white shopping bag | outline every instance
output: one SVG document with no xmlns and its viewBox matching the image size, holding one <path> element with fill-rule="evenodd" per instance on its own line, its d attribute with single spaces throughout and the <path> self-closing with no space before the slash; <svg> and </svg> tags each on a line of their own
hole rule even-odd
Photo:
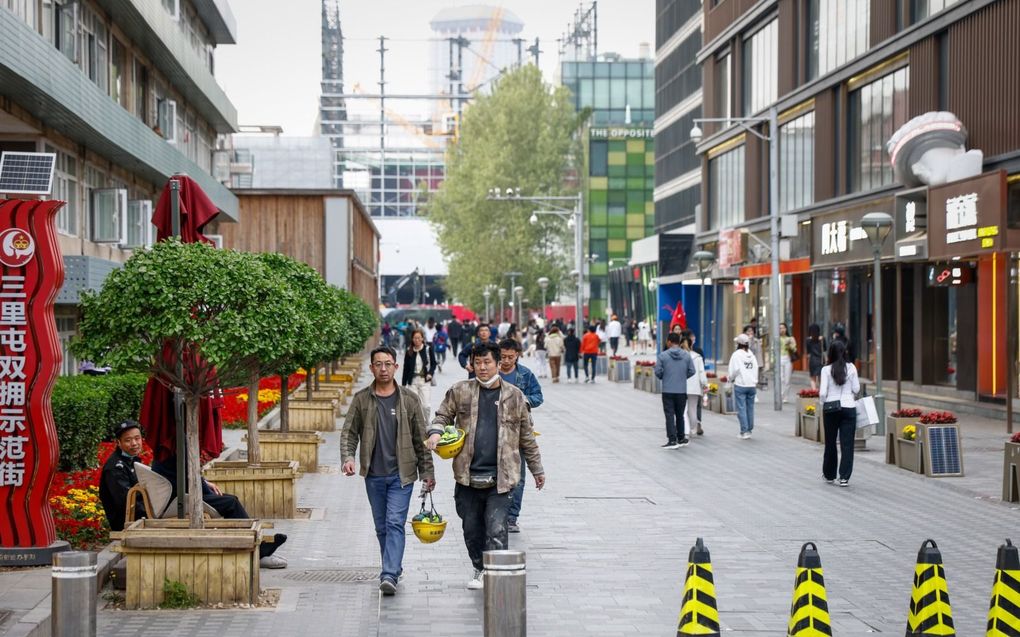
<svg viewBox="0 0 1020 637">
<path fill-rule="evenodd" d="M 864 396 L 856 401 L 856 428 L 859 429 L 872 425 L 876 425 L 880 422 L 873 396 Z"/>
</svg>

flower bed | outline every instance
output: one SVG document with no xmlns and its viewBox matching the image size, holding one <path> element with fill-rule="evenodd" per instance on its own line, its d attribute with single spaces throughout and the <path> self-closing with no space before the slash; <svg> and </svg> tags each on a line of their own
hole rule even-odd
<svg viewBox="0 0 1020 637">
<path fill-rule="evenodd" d="M 952 412 L 946 411 L 931 411 L 921 415 L 918 422 L 927 425 L 936 425 L 953 424 L 957 423 L 957 418 Z"/>
<path fill-rule="evenodd" d="M 109 542 L 109 526 L 98 496 L 98 488 L 102 467 L 117 448 L 114 442 L 105 442 L 100 445 L 96 467 L 72 472 L 57 472 L 50 487 L 48 497 L 53 513 L 58 538 L 69 542 L 74 550 L 99 550 Z M 141 457 L 142 463 L 151 464 L 153 452 L 146 445 Z"/>
<path fill-rule="evenodd" d="M 225 389 L 223 393 L 223 406 L 220 411 L 224 428 L 233 429 L 247 429 L 248 391 L 246 387 Z M 260 379 L 258 397 L 258 417 L 261 418 L 281 400 L 281 384 L 279 375 L 266 378 Z M 304 374 L 299 373 L 289 376 L 288 385 L 291 391 L 295 390 L 304 380 Z"/>
<path fill-rule="evenodd" d="M 819 391 L 816 389 L 803 389 L 798 392 L 798 396 L 801 398 L 819 398 Z"/>
<path fill-rule="evenodd" d="M 894 411 L 890 415 L 891 418 L 912 418 L 916 419 L 922 417 L 922 410 L 914 408 L 905 408 Z"/>
</svg>

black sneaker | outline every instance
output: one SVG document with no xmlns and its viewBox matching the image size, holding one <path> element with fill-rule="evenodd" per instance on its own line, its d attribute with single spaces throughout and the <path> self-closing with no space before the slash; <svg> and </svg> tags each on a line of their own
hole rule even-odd
<svg viewBox="0 0 1020 637">
<path fill-rule="evenodd" d="M 520 528 L 517 523 L 516 519 L 512 520 L 508 520 L 508 533 L 520 533 Z"/>
<path fill-rule="evenodd" d="M 828 484 L 834 484 L 836 480 L 834 479 L 836 478 L 830 479 L 823 476 L 823 480 Z"/>
<path fill-rule="evenodd" d="M 849 480 L 847 479 L 840 479 L 838 485 L 841 487 L 848 487 L 849 485 Z"/>
<path fill-rule="evenodd" d="M 679 448 L 680 445 L 676 442 L 668 442 L 662 445 L 661 444 L 661 448 L 666 449 L 675 449 Z"/>
<path fill-rule="evenodd" d="M 676 444 L 677 448 L 682 447 L 688 446 L 690 443 L 690 438 L 686 438 L 681 440 Z"/>
<path fill-rule="evenodd" d="M 397 588 L 396 582 L 391 579 L 387 577 L 382 579 L 380 583 L 379 589 L 384 596 L 392 596 L 396 594 Z"/>
</svg>

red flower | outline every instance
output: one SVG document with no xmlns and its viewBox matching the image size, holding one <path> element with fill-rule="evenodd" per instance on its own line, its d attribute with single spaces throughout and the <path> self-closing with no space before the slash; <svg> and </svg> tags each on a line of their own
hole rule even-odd
<svg viewBox="0 0 1020 637">
<path fill-rule="evenodd" d="M 802 398 L 815 398 L 819 397 L 819 391 L 816 389 L 804 389 L 798 392 L 798 396 Z"/>
<path fill-rule="evenodd" d="M 892 412 L 891 417 L 896 418 L 918 418 L 922 416 L 922 410 L 915 408 L 905 408 Z"/>
<path fill-rule="evenodd" d="M 952 424 L 957 422 L 957 418 L 952 412 L 946 411 L 934 411 L 923 414 L 918 421 L 923 424 Z"/>
</svg>

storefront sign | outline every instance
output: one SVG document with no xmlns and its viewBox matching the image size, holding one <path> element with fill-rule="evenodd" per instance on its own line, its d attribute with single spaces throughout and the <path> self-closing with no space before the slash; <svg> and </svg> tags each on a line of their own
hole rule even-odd
<svg viewBox="0 0 1020 637">
<path fill-rule="evenodd" d="M 0 200 L 0 503 L 0 564 L 48 563 L 48 548 L 55 543 L 55 528 L 47 496 L 59 456 L 56 432 L 50 405 L 50 394 L 60 365 L 61 353 L 54 317 L 53 303 L 64 277 L 63 262 L 57 243 L 54 219 L 63 202 Z"/>
<path fill-rule="evenodd" d="M 940 263 L 927 266 L 926 278 L 928 287 L 950 287 L 964 285 L 973 283 L 974 279 L 974 274 L 973 269 L 969 264 L 963 263 Z"/>
<path fill-rule="evenodd" d="M 616 128 L 592 128 L 590 131 L 590 139 L 651 139 L 655 136 L 652 128 L 626 128 L 618 127 Z"/>
<path fill-rule="evenodd" d="M 888 210 L 892 208 L 893 200 L 886 199 L 854 208 L 820 215 L 812 219 L 812 266 L 843 265 L 870 261 L 873 257 L 872 248 L 865 231 L 860 225 L 861 218 L 869 212 Z M 883 257 L 892 256 L 894 239 L 891 235 L 883 245 Z"/>
<path fill-rule="evenodd" d="M 743 263 L 745 259 L 744 252 L 743 229 L 724 229 L 719 232 L 718 251 L 718 263 L 720 268 L 728 268 Z"/>
<path fill-rule="evenodd" d="M 962 257 L 1010 249 L 1006 231 L 1006 176 L 1004 170 L 930 189 L 929 240 L 929 256 L 933 258 L 945 258 Z"/>
</svg>

